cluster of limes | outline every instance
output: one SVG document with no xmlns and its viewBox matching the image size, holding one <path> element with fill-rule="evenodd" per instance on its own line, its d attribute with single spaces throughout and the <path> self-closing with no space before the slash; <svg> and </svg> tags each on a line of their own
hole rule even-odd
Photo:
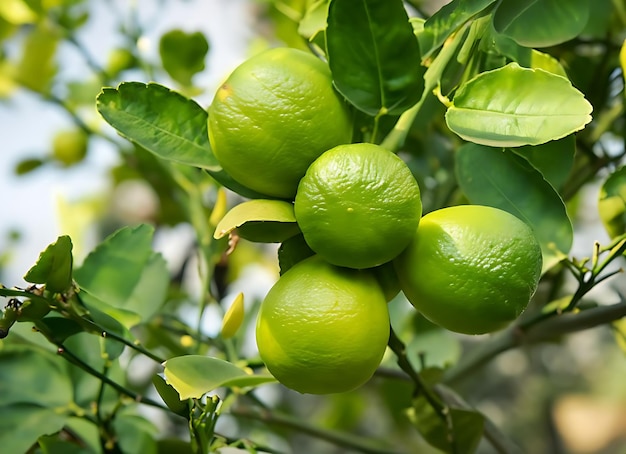
<svg viewBox="0 0 626 454">
<path fill-rule="evenodd" d="M 256 338 L 259 352 L 269 371 L 283 384 L 302 393 L 328 393 L 352 390 L 369 380 L 380 364 L 388 342 L 389 322 L 387 304 L 401 289 L 412 304 L 427 318 L 447 329 L 468 334 L 486 333 L 506 326 L 524 310 L 536 288 L 541 269 L 541 251 L 530 227 L 511 214 L 494 208 L 468 205 L 442 209 L 423 216 L 419 185 L 402 159 L 378 145 L 352 142 L 352 112 L 344 99 L 335 91 L 329 67 L 314 55 L 294 49 L 282 48 L 266 51 L 242 63 L 218 90 L 209 109 L 209 137 L 214 153 L 226 172 L 243 185 L 269 197 L 292 201 L 296 220 L 308 252 L 279 278 L 264 300 L 258 313 Z"/>
</svg>

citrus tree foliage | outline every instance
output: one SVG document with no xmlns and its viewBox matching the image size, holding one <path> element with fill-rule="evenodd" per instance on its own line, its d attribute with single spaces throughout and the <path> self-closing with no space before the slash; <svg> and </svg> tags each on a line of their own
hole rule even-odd
<svg viewBox="0 0 626 454">
<path fill-rule="evenodd" d="M 105 2 L 118 17 L 118 39 L 102 64 L 80 40 L 88 22 L 98 20 L 89 2 L 78 0 L 3 0 L 0 4 L 0 97 L 10 101 L 15 93 L 26 91 L 69 114 L 73 122 L 44 156 L 25 156 L 14 171 L 35 174 L 41 166 L 75 166 L 90 152 L 93 139 L 104 139 L 119 153 L 120 164 L 110 170 L 112 185 L 139 180 L 155 192 L 159 207 L 143 224 L 103 221 L 109 231 L 79 265 L 74 261 L 72 237 L 61 235 L 23 276 L 28 286 L 0 285 L 4 301 L 0 330 L 0 441 L 2 452 L 86 453 L 327 452 L 405 453 L 414 452 L 551 452 L 550 436 L 522 431 L 524 414 L 510 414 L 511 398 L 500 412 L 512 420 L 498 425 L 479 406 L 486 393 L 501 396 L 528 383 L 495 378 L 491 360 L 501 353 L 521 346 L 540 352 L 544 342 L 563 342 L 571 332 L 610 326 L 619 345 L 626 346 L 626 302 L 617 293 L 605 292 L 602 300 L 587 293 L 617 272 L 626 247 L 626 195 L 624 97 L 626 6 L 612 0 L 454 0 L 446 4 L 416 0 L 298 0 L 258 2 L 258 14 L 272 25 L 272 43 L 309 50 L 329 63 L 335 88 L 348 102 L 355 118 L 354 142 L 373 142 L 401 155 L 420 184 L 424 214 L 442 207 L 468 203 L 491 206 L 510 212 L 530 225 L 541 246 L 543 261 L 541 286 L 525 314 L 510 327 L 483 338 L 453 335 L 406 309 L 402 295 L 390 302 L 391 330 L 387 353 L 374 378 L 360 390 L 307 400 L 276 383 L 250 345 L 258 302 L 237 297 L 229 311 L 227 292 L 242 264 L 259 261 L 260 252 L 241 239 L 280 244 L 276 258 L 282 272 L 310 254 L 303 244 L 290 202 L 267 199 L 236 181 L 221 168 L 208 139 L 206 89 L 195 82 L 212 48 L 201 31 L 172 29 L 161 34 L 156 60 L 141 52 L 142 37 L 151 26 L 136 19 L 142 12 Z M 587 244 L 588 259 L 570 255 L 578 224 L 577 201 L 591 182 L 599 185 L 596 219 L 606 228 L 607 242 Z M 156 230 L 183 223 L 193 226 L 195 244 L 181 268 L 173 271 L 152 244 Z M 71 81 L 60 71 L 59 50 L 77 50 L 90 73 Z M 210 336 L 204 329 L 206 314 L 220 314 L 221 331 Z M 184 274 L 197 274 L 199 296 L 180 283 Z M 163 430 L 142 408 L 154 407 L 168 422 Z M 553 383 L 551 393 L 561 392 L 561 384 Z"/>
</svg>

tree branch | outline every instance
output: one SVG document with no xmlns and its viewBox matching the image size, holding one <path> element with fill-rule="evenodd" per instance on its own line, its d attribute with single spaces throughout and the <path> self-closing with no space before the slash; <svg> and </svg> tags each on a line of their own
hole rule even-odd
<svg viewBox="0 0 626 454">
<path fill-rule="evenodd" d="M 591 328 L 615 321 L 626 316 L 626 301 L 608 306 L 601 306 L 576 313 L 565 313 L 544 319 L 533 325 L 524 328 L 514 325 L 495 335 L 481 347 L 463 357 L 459 363 L 444 374 L 443 382 L 449 384 L 462 380 L 469 373 L 490 361 L 499 354 L 507 350 L 526 344 L 538 343 L 555 337 Z"/>
</svg>

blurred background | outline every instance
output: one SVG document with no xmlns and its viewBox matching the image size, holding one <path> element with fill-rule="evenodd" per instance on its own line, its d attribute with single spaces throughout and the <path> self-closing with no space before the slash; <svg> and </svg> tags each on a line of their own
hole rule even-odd
<svg viewBox="0 0 626 454">
<path fill-rule="evenodd" d="M 175 204 L 150 157 L 129 152 L 129 144 L 117 136 L 97 114 L 94 101 L 101 88 L 125 81 L 156 81 L 192 97 L 205 108 L 221 80 L 247 56 L 274 45 L 306 46 L 298 33 L 296 20 L 305 1 L 217 0 L 0 0 L 0 196 L 0 281 L 7 286 L 23 285 L 22 277 L 44 248 L 62 234 L 70 234 L 78 262 L 104 237 L 120 226 L 146 222 L 158 225 L 155 247 L 164 254 L 174 276 L 182 270 L 194 241 L 194 230 L 179 218 Z M 456 390 L 529 453 L 626 453 L 626 358 L 609 326 L 574 334 L 547 344 L 508 351 L 468 378 L 457 381 Z M 392 440 L 399 450 L 409 445 L 414 452 L 432 452 L 419 438 L 406 415 L 404 405 L 410 401 L 410 382 L 377 378 L 359 392 L 322 398 L 303 396 L 278 387 L 267 387 L 258 395 L 284 411 L 327 427 L 373 438 Z M 400 296 L 390 306 L 400 333 L 421 332 L 410 345 L 415 356 L 427 350 L 430 366 L 445 366 L 482 341 L 481 337 L 457 336 L 437 330 L 418 317 L 407 317 L 407 302 Z M 274 248 L 242 242 L 231 266 L 232 277 L 224 301 L 241 291 L 258 302 L 279 275 Z M 449 194 L 454 186 L 450 154 L 452 145 L 441 136 L 421 137 L 417 133 L 415 143 L 432 147 L 432 155 L 417 151 L 408 157 L 418 175 L 429 175 L 419 183 L 432 194 L 430 209 L 443 202 L 437 194 Z M 597 201 L 603 179 L 601 175 L 588 181 L 569 207 L 576 229 L 572 257 L 590 256 L 594 240 L 606 245 L 609 239 L 599 219 Z M 307 447 L 302 452 L 347 452 L 304 435 L 279 429 L 276 434 L 265 433 L 263 424 L 226 417 L 220 420 L 223 431 L 261 436 L 288 452 L 295 446 Z M 591 293 L 588 300 L 606 304 L 618 302 L 626 290 L 626 279 L 621 275 Z M 192 49 L 189 59 L 195 66 L 186 73 L 169 60 L 168 42 L 175 47 L 182 41 Z M 409 11 L 429 16 L 447 1 L 415 1 Z M 597 82 L 610 84 L 620 93 L 620 73 L 607 67 Z M 208 310 L 204 330 L 210 335 L 219 330 L 220 317 Z M 612 1 L 599 1 L 597 9 L 610 17 Z M 156 422 L 172 432 L 180 430 L 154 416 Z M 607 146 L 623 147 L 623 137 L 616 136 Z M 575 285 L 563 274 L 565 293 Z M 587 59 L 590 66 L 602 58 L 596 52 Z M 255 346 L 251 335 L 245 347 L 253 355 Z M 188 291 L 194 292 L 194 277 L 187 277 Z M 481 445 L 481 452 L 492 452 L 490 447 Z"/>
</svg>

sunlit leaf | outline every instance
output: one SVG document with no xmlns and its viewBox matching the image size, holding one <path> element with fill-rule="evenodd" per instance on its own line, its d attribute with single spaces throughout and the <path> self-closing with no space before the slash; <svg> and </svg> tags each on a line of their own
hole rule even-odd
<svg viewBox="0 0 626 454">
<path fill-rule="evenodd" d="M 29 5 L 23 0 L 3 0 L 0 3 L 0 17 L 12 24 L 19 25 L 34 23 L 37 19 L 37 15 Z"/>
<path fill-rule="evenodd" d="M 209 49 L 209 44 L 206 38 L 202 32 L 196 32 L 188 33 L 182 30 L 172 30 L 162 35 L 159 44 L 159 51 L 163 67 L 172 78 L 183 86 L 191 86 L 193 76 L 204 69 L 206 56 Z"/>
<path fill-rule="evenodd" d="M 573 242 L 573 230 L 562 199 L 549 183 L 543 178 L 540 172 L 533 167 L 524 159 L 512 152 L 473 144 L 466 144 L 458 150 L 456 158 L 456 171 L 460 187 L 471 203 L 496 207 L 511 213 L 528 224 L 533 230 L 541 246 L 543 258 L 543 268 L 544 272 L 556 264 L 568 254 Z"/>
<path fill-rule="evenodd" d="M 241 326 L 244 319 L 244 297 L 243 293 L 239 293 L 225 314 L 222 323 L 220 332 L 223 339 L 228 339 L 234 336 Z"/>
<path fill-rule="evenodd" d="M 616 342 L 620 349 L 626 354 L 626 318 L 622 318 L 612 323 L 613 330 Z"/>
<path fill-rule="evenodd" d="M 25 274 L 24 279 L 28 282 L 38 284 L 45 284 L 47 290 L 56 293 L 61 293 L 69 289 L 72 284 L 73 259 L 72 254 L 72 243 L 69 236 L 59 236 L 56 242 L 49 245 L 40 255 L 35 265 Z"/>
<path fill-rule="evenodd" d="M 308 6 L 302 19 L 299 23 L 298 30 L 299 34 L 310 41 L 315 41 L 318 35 L 326 29 L 329 3 L 329 0 L 316 0 Z"/>
<path fill-rule="evenodd" d="M 600 192 L 599 209 L 600 217 L 605 228 L 612 238 L 616 237 L 626 232 L 626 165 L 617 170 L 607 178 L 602 187 Z"/>
<path fill-rule="evenodd" d="M 194 101 L 163 86 L 153 83 L 126 82 L 121 84 L 116 88 L 104 88 L 97 98 L 96 106 L 102 117 L 124 137 L 163 159 L 205 169 L 215 180 L 245 197 L 257 198 L 261 195 L 236 182 L 223 170 L 212 152 L 208 137 L 207 112 Z"/>
<path fill-rule="evenodd" d="M 299 229 L 296 223 L 293 204 L 285 201 L 259 199 L 244 202 L 235 206 L 221 219 L 216 228 L 214 235 L 216 239 L 222 238 L 237 228 L 238 235 L 251 241 L 262 242 L 281 242 L 299 233 Z"/>
<path fill-rule="evenodd" d="M 622 70 L 622 74 L 625 82 L 626 84 L 626 39 L 625 39 L 620 50 L 620 55 L 619 53 L 620 61 L 620 65 Z"/>
<path fill-rule="evenodd" d="M 446 119 L 449 128 L 464 139 L 479 144 L 498 147 L 516 147 L 526 145 L 536 145 L 561 138 L 581 129 L 591 121 L 592 106 L 576 88 L 565 78 L 540 69 L 521 68 L 517 63 L 511 63 L 503 67 L 492 71 L 484 72 L 461 86 L 455 95 L 452 104 L 447 110 Z"/>
<path fill-rule="evenodd" d="M 590 0 L 516 0 L 499 2 L 493 16 L 493 23 L 496 30 L 510 37 L 519 44 L 528 47 L 546 47 L 562 43 L 575 37 L 584 30 L 589 16 Z"/>
<path fill-rule="evenodd" d="M 420 45 L 422 54 L 422 58 L 426 59 L 436 50 L 455 32 L 462 26 L 497 0 L 453 0 L 440 9 L 425 22 L 423 32 L 418 35 Z"/>
<path fill-rule="evenodd" d="M 178 391 L 181 400 L 189 398 L 199 398 L 203 395 L 217 388 L 234 386 L 238 387 L 255 386 L 261 384 L 276 381 L 273 377 L 266 375 L 251 375 L 233 364 L 216 358 L 196 355 L 181 356 L 170 359 L 165 362 L 165 380 Z"/>
<path fill-rule="evenodd" d="M 83 264 L 75 273 L 75 279 L 79 286 L 95 298 L 115 308 L 133 312 L 139 315 L 141 320 L 146 320 L 158 310 L 165 298 L 169 282 L 169 275 L 165 261 L 161 255 L 153 251 L 151 246 L 154 229 L 146 224 L 134 228 L 126 227 L 116 232 L 103 241 L 95 250 L 86 257 Z"/>
<path fill-rule="evenodd" d="M 53 409 L 46 408 L 31 404 L 19 404 L 15 405 L 0 407 L 0 441 L 0 445 L 5 453 L 27 453 L 40 436 L 56 433 L 62 429 L 67 419 L 66 415 L 60 414 Z"/>
<path fill-rule="evenodd" d="M 328 59 L 336 88 L 358 109 L 372 116 L 382 113 L 400 114 L 418 101 L 424 88 L 423 76 L 425 69 L 420 64 L 421 56 L 416 38 L 401 0 L 334 0 L 330 3 L 326 33 Z"/>
</svg>

